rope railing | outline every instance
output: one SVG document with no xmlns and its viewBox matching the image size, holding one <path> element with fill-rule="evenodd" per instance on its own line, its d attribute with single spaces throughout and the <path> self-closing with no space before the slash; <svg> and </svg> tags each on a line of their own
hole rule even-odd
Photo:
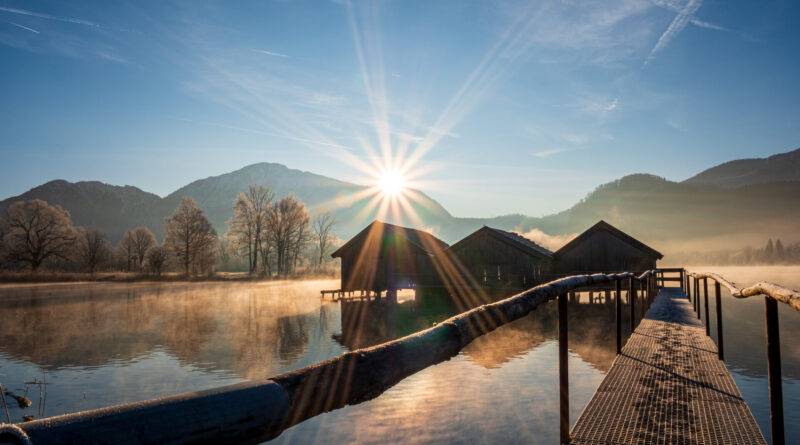
<svg viewBox="0 0 800 445">
<path fill-rule="evenodd" d="M 745 298 L 762 295 L 769 297 L 779 302 L 785 303 L 797 311 L 800 311 L 800 291 L 793 290 L 773 283 L 765 282 L 759 282 L 747 287 L 741 288 L 737 287 L 734 283 L 719 275 L 714 273 L 701 273 L 689 272 L 688 275 L 694 278 L 701 279 L 711 279 L 720 284 L 728 289 L 734 298 Z"/>
<path fill-rule="evenodd" d="M 710 325 L 708 300 L 709 296 L 708 285 L 709 278 L 714 282 L 716 305 L 718 352 L 720 360 L 724 360 L 724 340 L 722 324 L 722 304 L 720 288 L 723 286 L 728 289 L 733 298 L 741 299 L 764 295 L 765 306 L 767 365 L 770 407 L 770 431 L 773 445 L 783 445 L 785 441 L 780 344 L 778 302 L 784 303 L 796 311 L 800 311 L 800 292 L 770 282 L 759 282 L 747 287 L 740 288 L 734 283 L 718 274 L 691 272 L 686 271 L 686 279 L 681 283 L 685 288 L 688 297 L 692 302 L 698 318 L 701 318 L 700 294 L 704 294 L 704 303 L 706 319 L 706 329 L 708 334 Z M 702 293 L 700 285 L 702 281 Z"/>
<path fill-rule="evenodd" d="M 74 413 L 18 424 L 33 443 L 73 443 L 95 443 L 100 436 L 104 443 L 145 443 L 216 442 L 227 443 L 270 439 L 292 426 L 320 414 L 375 398 L 402 380 L 426 368 L 450 359 L 475 339 L 532 312 L 546 302 L 559 299 L 559 362 L 562 437 L 569 434 L 567 359 L 567 294 L 601 284 L 617 285 L 617 330 L 621 323 L 619 306 L 621 282 L 628 281 L 632 330 L 635 320 L 633 308 L 640 290 L 645 307 L 654 298 L 655 282 L 652 269 L 638 276 L 631 273 L 580 275 L 561 278 L 532 288 L 502 300 L 477 307 L 447 319 L 425 330 L 382 344 L 352 351 L 319 363 L 273 377 L 266 381 L 244 383 L 210 390 Z"/>
</svg>

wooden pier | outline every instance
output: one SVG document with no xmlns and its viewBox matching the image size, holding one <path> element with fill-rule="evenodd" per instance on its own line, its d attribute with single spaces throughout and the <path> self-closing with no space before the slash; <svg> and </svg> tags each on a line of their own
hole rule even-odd
<svg viewBox="0 0 800 445">
<path fill-rule="evenodd" d="M 321 298 L 324 299 L 329 295 L 334 302 L 342 300 L 365 301 L 381 298 L 381 293 L 367 290 L 355 291 L 346 291 L 339 289 L 326 290 L 320 290 Z"/>
<path fill-rule="evenodd" d="M 608 444 L 766 444 L 757 424 L 724 363 L 719 359 L 716 345 L 706 333 L 706 328 L 695 313 L 692 304 L 680 288 L 662 288 L 645 316 L 614 362 L 606 377 L 574 426 L 570 435 L 571 443 L 576 445 Z"/>
</svg>

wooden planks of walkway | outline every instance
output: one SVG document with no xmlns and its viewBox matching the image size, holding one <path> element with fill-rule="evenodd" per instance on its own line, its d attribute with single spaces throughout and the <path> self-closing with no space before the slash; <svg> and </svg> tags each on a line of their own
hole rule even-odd
<svg viewBox="0 0 800 445">
<path fill-rule="evenodd" d="M 704 326 L 697 318 L 683 292 L 677 288 L 662 288 L 646 315 L 618 356 L 594 396 L 577 421 L 571 432 L 571 443 L 576 445 L 619 444 L 766 444 L 757 424 L 724 363 L 718 359 L 715 343 L 706 335 Z"/>
</svg>

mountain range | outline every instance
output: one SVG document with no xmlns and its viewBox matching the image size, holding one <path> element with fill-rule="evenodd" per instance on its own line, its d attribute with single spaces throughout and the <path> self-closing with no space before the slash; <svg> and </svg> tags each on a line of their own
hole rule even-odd
<svg viewBox="0 0 800 445">
<path fill-rule="evenodd" d="M 432 231 L 447 242 L 453 242 L 483 225 L 521 232 L 545 246 L 554 248 L 601 219 L 605 220 L 665 253 L 763 244 L 770 237 L 796 241 L 800 234 L 800 149 L 762 159 L 746 159 L 730 161 L 710 168 L 682 182 L 676 182 L 648 174 L 633 174 L 600 186 L 568 210 L 542 217 L 508 215 L 491 218 L 464 218 L 453 216 L 438 202 L 421 192 L 414 206 L 418 218 L 383 216 L 387 222 L 420 227 Z M 185 195 L 195 199 L 219 233 L 224 233 L 236 195 L 252 184 L 265 185 L 279 197 L 292 194 L 304 202 L 313 210 L 330 209 L 337 217 L 336 233 L 343 238 L 351 237 L 378 215 L 376 209 L 367 207 L 368 199 L 354 200 L 348 198 L 365 192 L 368 187 L 334 179 L 272 163 L 257 163 L 232 172 L 195 181 L 162 198 L 132 186 L 117 186 L 94 181 L 69 182 L 62 180 L 49 181 L 20 195 L 0 201 L 0 213 L 17 200 L 41 199 L 68 209 L 76 225 L 94 227 L 104 231 L 113 240 L 118 240 L 127 229 L 141 225 L 149 227 L 159 235 L 163 232 L 164 219 L 171 214 Z"/>
</svg>

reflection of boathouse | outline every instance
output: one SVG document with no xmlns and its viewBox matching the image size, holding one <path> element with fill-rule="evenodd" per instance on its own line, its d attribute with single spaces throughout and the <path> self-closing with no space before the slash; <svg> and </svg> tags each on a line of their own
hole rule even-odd
<svg viewBox="0 0 800 445">
<path fill-rule="evenodd" d="M 376 220 L 333 253 L 332 257 L 341 259 L 341 290 L 346 292 L 353 291 L 395 291 L 401 289 L 411 289 L 421 286 L 435 285 L 438 280 L 433 264 L 434 257 L 442 255 L 448 245 L 434 236 L 424 231 L 393 225 Z"/>
<path fill-rule="evenodd" d="M 579 274 L 627 272 L 640 273 L 655 267 L 662 254 L 604 221 L 600 221 L 569 242 L 554 253 L 519 234 L 485 226 L 449 247 L 444 242 L 427 232 L 375 221 L 331 255 L 341 259 L 341 290 L 345 292 L 354 291 L 392 291 L 422 287 L 446 287 L 463 291 L 465 287 L 495 289 L 518 289 L 530 287 L 563 276 Z"/>
</svg>

